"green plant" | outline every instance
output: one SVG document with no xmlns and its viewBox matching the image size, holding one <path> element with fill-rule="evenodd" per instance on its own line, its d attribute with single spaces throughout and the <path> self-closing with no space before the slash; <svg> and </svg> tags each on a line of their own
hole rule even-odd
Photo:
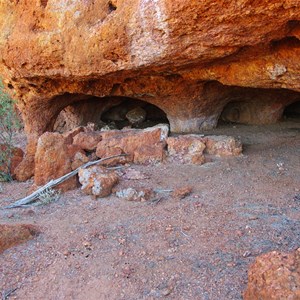
<svg viewBox="0 0 300 300">
<path fill-rule="evenodd" d="M 37 205 L 45 205 L 55 201 L 59 200 L 60 196 L 61 196 L 61 192 L 59 190 L 51 189 L 53 188 L 48 188 L 43 191 L 39 193 L 38 198 L 39 199 L 37 203 Z"/>
<path fill-rule="evenodd" d="M 12 180 L 11 171 L 11 159 L 12 161 L 14 147 L 13 146 L 13 139 L 16 132 L 20 127 L 20 123 L 14 106 L 14 101 L 5 91 L 2 81 L 0 79 L 0 181 L 8 181 Z"/>
</svg>

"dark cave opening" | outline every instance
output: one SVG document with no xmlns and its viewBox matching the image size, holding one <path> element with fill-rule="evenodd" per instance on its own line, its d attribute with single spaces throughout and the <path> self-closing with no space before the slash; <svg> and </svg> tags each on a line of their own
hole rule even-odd
<svg viewBox="0 0 300 300">
<path fill-rule="evenodd" d="M 283 119 L 285 120 L 289 120 L 293 121 L 300 122 L 300 100 L 291 104 L 286 107 L 283 113 Z"/>
<path fill-rule="evenodd" d="M 147 102 L 130 98 L 126 98 L 124 97 L 121 103 L 105 111 L 102 116 L 101 120 L 105 123 L 109 125 L 118 129 L 121 129 L 125 127 L 142 128 L 151 127 L 160 123 L 169 123 L 165 112 L 156 106 Z"/>
<path fill-rule="evenodd" d="M 239 123 L 240 118 L 242 111 L 241 113 L 241 109 L 243 102 L 237 101 L 232 101 L 225 105 L 225 106 L 222 111 L 218 120 L 218 126 L 220 126 L 228 124 L 234 124 Z"/>
<path fill-rule="evenodd" d="M 108 97 L 96 97 L 92 96 L 87 99 L 84 95 L 84 99 L 78 100 L 68 105 L 61 110 L 56 119 L 53 130 L 59 132 L 65 132 L 73 129 L 79 126 L 83 126 L 92 125 L 95 130 L 111 130 L 115 129 L 119 130 L 125 128 L 145 128 L 154 126 L 160 123 L 169 123 L 165 112 L 156 106 L 147 102 L 138 99 L 118 96 Z"/>
<path fill-rule="evenodd" d="M 268 125 L 277 123 L 282 120 L 293 116 L 294 120 L 299 114 L 299 92 L 283 89 L 262 89 L 238 87 L 227 87 L 224 89 L 223 94 L 220 98 L 220 103 L 223 103 L 223 107 L 219 113 L 218 122 L 218 126 L 222 125 L 231 124 L 258 125 Z"/>
</svg>

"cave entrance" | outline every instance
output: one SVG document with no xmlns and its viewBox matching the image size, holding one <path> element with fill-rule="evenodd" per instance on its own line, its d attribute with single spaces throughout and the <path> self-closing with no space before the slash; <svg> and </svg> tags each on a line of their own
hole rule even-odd
<svg viewBox="0 0 300 300">
<path fill-rule="evenodd" d="M 228 124 L 235 124 L 239 122 L 241 114 L 242 114 L 241 109 L 243 103 L 239 101 L 232 101 L 225 105 L 225 106 L 222 111 L 218 120 L 218 126 L 220 126 Z"/>
<path fill-rule="evenodd" d="M 268 125 L 277 123 L 281 121 L 283 117 L 296 119 L 299 118 L 300 106 L 299 93 L 297 92 L 281 89 L 259 89 L 251 88 L 227 87 L 227 90 L 225 90 L 223 100 L 225 104 L 219 116 L 218 125 L 232 124 L 257 125 Z"/>
<path fill-rule="evenodd" d="M 166 113 L 158 107 L 142 100 L 132 98 L 117 96 L 119 97 L 91 97 L 87 99 L 85 98 L 68 105 L 60 111 L 56 119 L 54 126 L 54 131 L 61 132 L 65 132 L 73 129 L 79 126 L 83 126 L 92 125 L 97 130 L 104 130 L 130 128 L 144 128 L 151 127 L 160 123 L 165 123 L 169 124 Z"/>
<path fill-rule="evenodd" d="M 300 100 L 291 104 L 286 107 L 283 113 L 283 119 L 285 120 L 289 120 L 297 122 L 300 122 Z"/>
</svg>

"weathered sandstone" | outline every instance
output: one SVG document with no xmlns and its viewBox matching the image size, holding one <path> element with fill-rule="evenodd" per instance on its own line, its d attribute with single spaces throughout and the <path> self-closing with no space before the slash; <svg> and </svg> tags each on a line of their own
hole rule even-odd
<svg viewBox="0 0 300 300">
<path fill-rule="evenodd" d="M 74 141 L 73 142 L 74 144 L 79 146 L 80 148 L 85 150 L 92 151 L 96 149 L 97 147 L 97 145 L 102 139 L 101 133 L 100 135 L 99 132 L 81 132 L 74 137 Z"/>
<path fill-rule="evenodd" d="M 70 2 L 54 0 L 32 1 L 14 0 L 0 2 L 0 75 L 16 99 L 25 123 L 25 129 L 30 140 L 25 158 L 19 169 L 18 178 L 23 180 L 30 177 L 34 164 L 33 155 L 38 137 L 46 131 L 68 129 L 91 122 L 101 126 L 104 114 L 114 107 L 131 100 L 138 101 L 149 117 L 150 113 L 140 102 L 154 105 L 166 114 L 172 132 L 198 133 L 216 126 L 220 118 L 227 121 L 251 124 L 266 124 L 277 122 L 282 116 L 285 107 L 299 101 L 300 81 L 300 9 L 298 0 L 241 1 L 135 0 L 97 0 L 93 1 L 77 0 Z"/>
<path fill-rule="evenodd" d="M 224 156 L 235 156 L 241 154 L 242 150 L 242 146 L 239 140 L 230 136 L 207 136 L 196 134 L 191 134 L 168 137 L 169 129 L 168 125 L 160 124 L 155 126 L 144 129 L 130 129 L 103 131 L 92 131 L 88 128 L 84 128 L 80 127 L 64 133 L 52 132 L 47 132 L 39 137 L 34 158 L 35 173 L 34 181 L 35 187 L 41 186 L 70 172 L 90 161 L 122 154 L 122 156 L 115 157 L 100 163 L 106 166 L 111 166 L 119 164 L 130 163 L 141 164 L 160 163 L 167 160 L 177 163 L 202 164 L 209 160 Z M 77 176 L 74 176 L 58 186 L 63 191 L 76 188 L 78 183 Z M 142 174 L 130 174 L 129 172 L 126 177 L 131 178 L 137 177 L 141 179 Z M 91 174 L 96 174 L 97 168 L 95 168 Z"/>
<path fill-rule="evenodd" d="M 300 300 L 300 249 L 290 253 L 283 253 L 275 251 L 259 256 L 249 270 L 248 279 L 248 287 L 244 294 L 244 300 L 280 300 L 285 299 L 296 300 Z"/>
<path fill-rule="evenodd" d="M 85 193 L 99 197 L 105 197 L 110 195 L 114 186 L 119 180 L 118 176 L 116 172 L 107 170 L 103 167 L 99 166 L 95 166 L 85 169 L 79 169 L 79 180 L 82 185 L 82 189 Z"/>
<path fill-rule="evenodd" d="M 101 158 L 119 154 L 127 154 L 127 156 L 119 159 L 115 159 L 112 163 L 124 162 L 132 162 L 142 164 L 146 163 L 161 162 L 163 161 L 165 154 L 166 138 L 167 134 L 165 132 L 166 126 L 162 125 L 161 127 L 154 127 L 143 130 L 136 130 L 134 129 L 118 131 L 107 131 L 102 134 L 102 140 L 97 144 L 96 155 Z"/>
<path fill-rule="evenodd" d="M 186 136 L 172 137 L 167 138 L 168 152 L 170 159 L 176 162 L 181 163 L 203 164 L 205 162 L 205 158 L 203 152 L 206 146 L 201 135 L 200 136 L 196 135 L 184 135 Z"/>
<path fill-rule="evenodd" d="M 236 156 L 242 154 L 242 146 L 241 142 L 237 139 L 233 137 L 229 136 L 206 136 L 194 134 L 189 134 L 187 135 L 182 135 L 175 137 L 171 137 L 167 138 L 167 153 L 170 160 L 178 163 L 201 164 L 206 162 L 205 156 L 216 157 Z"/>
<path fill-rule="evenodd" d="M 242 146 L 241 142 L 237 139 L 230 136 L 206 136 L 204 139 L 206 146 L 205 153 L 210 155 L 219 156 L 217 157 L 232 156 L 236 156 L 241 154 L 242 152 Z"/>
<path fill-rule="evenodd" d="M 121 199 L 128 201 L 139 201 L 143 202 L 149 200 L 153 194 L 153 192 L 151 189 L 143 188 L 133 188 L 129 187 L 129 188 L 120 189 L 116 191 L 116 196 Z"/>
<path fill-rule="evenodd" d="M 37 150 L 35 156 L 35 172 L 34 182 L 36 186 L 41 186 L 47 183 L 52 179 L 58 178 L 72 171 L 72 159 L 78 151 L 74 151 L 73 146 L 64 136 L 58 133 L 53 133 L 47 132 L 40 137 L 38 141 Z M 77 177 L 72 177 L 58 186 L 62 190 L 68 190 L 77 187 Z"/>
</svg>

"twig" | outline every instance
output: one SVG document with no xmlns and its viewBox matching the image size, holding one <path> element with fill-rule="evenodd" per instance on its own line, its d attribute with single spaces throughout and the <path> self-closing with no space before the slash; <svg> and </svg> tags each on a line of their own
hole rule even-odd
<svg viewBox="0 0 300 300">
<path fill-rule="evenodd" d="M 122 169 L 127 167 L 123 166 L 117 166 L 115 167 L 107 167 L 107 170 L 117 170 Z"/>
<path fill-rule="evenodd" d="M 157 193 L 170 193 L 174 191 L 171 189 L 165 189 L 167 190 L 161 189 L 155 189 L 154 192 Z"/>
<path fill-rule="evenodd" d="M 14 208 L 21 207 L 28 204 L 32 202 L 39 197 L 40 193 L 41 193 L 47 189 L 50 188 L 54 187 L 70 178 L 78 173 L 80 169 L 83 169 L 97 164 L 104 161 L 114 158 L 118 157 L 127 156 L 127 154 L 119 154 L 121 155 L 116 155 L 101 159 L 94 161 L 89 162 L 67 174 L 57 179 L 53 180 L 52 180 L 42 187 L 28 196 L 19 200 L 8 206 L 4 207 L 4 209 L 9 209 Z"/>
<path fill-rule="evenodd" d="M 188 234 L 184 233 L 182 229 L 180 230 L 181 234 L 183 234 L 185 237 L 190 238 L 191 238 Z"/>
<path fill-rule="evenodd" d="M 17 287 L 15 288 L 13 288 L 7 291 L 3 291 L 2 294 L 2 300 L 7 300 L 10 295 L 18 289 Z"/>
<path fill-rule="evenodd" d="M 165 198 L 161 197 L 157 197 L 159 198 L 155 198 L 150 201 L 149 204 L 155 204 L 156 205 L 157 204 Z"/>
</svg>

